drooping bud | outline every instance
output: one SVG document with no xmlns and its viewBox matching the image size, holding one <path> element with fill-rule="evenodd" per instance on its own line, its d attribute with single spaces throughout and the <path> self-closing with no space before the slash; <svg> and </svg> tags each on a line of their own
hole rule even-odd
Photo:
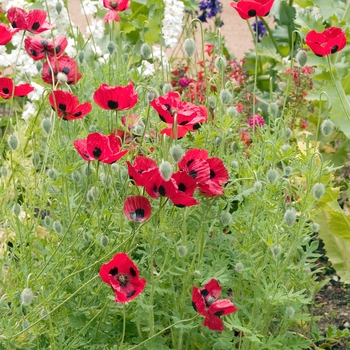
<svg viewBox="0 0 350 350">
<path fill-rule="evenodd" d="M 90 167 L 89 168 L 89 163 L 85 163 L 82 168 L 83 172 L 84 173 L 86 177 L 88 177 L 92 175 L 92 171 Z"/>
<path fill-rule="evenodd" d="M 183 44 L 183 48 L 187 56 L 190 58 L 193 56 L 196 50 L 196 45 L 195 41 L 191 38 L 186 38 Z"/>
<path fill-rule="evenodd" d="M 55 169 L 51 168 L 49 169 L 48 169 L 46 173 L 49 178 L 53 181 L 56 181 L 58 177 L 57 171 Z"/>
<path fill-rule="evenodd" d="M 295 313 L 295 311 L 293 307 L 290 306 L 286 308 L 285 314 L 287 318 L 293 318 L 293 317 Z"/>
<path fill-rule="evenodd" d="M 230 103 L 231 103 L 232 99 L 232 95 L 230 91 L 227 89 L 222 89 L 219 96 L 222 104 L 226 105 Z"/>
<path fill-rule="evenodd" d="M 61 234 L 63 229 L 62 224 L 58 221 L 54 221 L 52 226 L 54 231 L 58 234 Z"/>
<path fill-rule="evenodd" d="M 292 227 L 296 221 L 296 212 L 294 208 L 290 208 L 292 209 L 287 209 L 284 215 L 284 220 L 287 226 Z"/>
<path fill-rule="evenodd" d="M 163 86 L 162 90 L 163 94 L 165 94 L 171 91 L 173 91 L 173 88 L 171 84 L 167 83 L 166 82 Z"/>
<path fill-rule="evenodd" d="M 63 8 L 62 3 L 59 1 L 58 1 L 55 6 L 55 8 L 58 14 L 60 14 Z"/>
<path fill-rule="evenodd" d="M 238 161 L 234 160 L 231 162 L 231 165 L 234 171 L 238 171 L 239 169 L 239 165 Z"/>
<path fill-rule="evenodd" d="M 266 176 L 267 177 L 267 181 L 271 184 L 275 184 L 279 176 L 279 174 L 277 170 L 273 169 L 269 169 Z"/>
<path fill-rule="evenodd" d="M 121 166 L 117 163 L 113 163 L 112 165 L 111 163 L 111 169 L 112 169 L 114 173 L 119 173 L 120 167 Z"/>
<path fill-rule="evenodd" d="M 103 235 L 102 237 L 101 235 L 100 242 L 100 243 L 104 248 L 108 246 L 109 241 L 108 236 Z"/>
<path fill-rule="evenodd" d="M 325 188 L 323 184 L 321 183 L 317 183 L 313 186 L 312 191 L 312 193 L 315 199 L 318 200 L 323 196 L 325 192 Z"/>
<path fill-rule="evenodd" d="M 226 227 L 227 226 L 229 226 L 232 222 L 232 215 L 228 212 L 223 212 L 220 217 L 220 221 L 222 225 Z"/>
<path fill-rule="evenodd" d="M 184 152 L 181 146 L 179 145 L 172 145 L 169 151 L 171 156 L 176 163 L 180 162 L 184 154 Z"/>
<path fill-rule="evenodd" d="M 21 212 L 21 208 L 20 204 L 16 203 L 15 203 L 12 208 L 12 211 L 13 215 L 17 216 L 17 217 L 19 216 Z"/>
<path fill-rule="evenodd" d="M 115 43 L 111 41 L 109 41 L 107 45 L 107 49 L 110 54 L 111 55 L 112 55 L 116 47 Z"/>
<path fill-rule="evenodd" d="M 147 93 L 147 97 L 148 101 L 152 101 L 155 97 L 155 92 L 152 90 L 148 90 Z"/>
<path fill-rule="evenodd" d="M 152 51 L 152 50 L 149 44 L 145 43 L 143 43 L 140 48 L 140 52 L 142 57 L 145 59 L 149 59 L 151 57 Z"/>
<path fill-rule="evenodd" d="M 319 232 L 320 225 L 318 223 L 314 222 L 313 222 L 311 226 L 311 229 L 312 231 L 317 233 L 318 232 Z"/>
<path fill-rule="evenodd" d="M 303 50 L 298 50 L 297 54 L 296 55 L 296 60 L 299 66 L 301 67 L 305 66 L 305 65 L 307 62 L 308 57 L 306 52 Z"/>
<path fill-rule="evenodd" d="M 81 176 L 80 172 L 76 171 L 74 171 L 71 175 L 72 180 L 77 183 L 81 181 Z"/>
<path fill-rule="evenodd" d="M 289 128 L 285 128 L 287 129 L 284 129 L 283 134 L 283 136 L 285 140 L 289 140 L 292 136 L 293 135 L 293 131 Z"/>
<path fill-rule="evenodd" d="M 325 136 L 327 137 L 328 136 L 332 133 L 334 129 L 334 125 L 332 121 L 328 119 L 327 119 L 323 121 L 321 125 L 321 133 Z"/>
<path fill-rule="evenodd" d="M 227 110 L 227 114 L 231 117 L 236 117 L 238 115 L 238 111 L 237 111 L 236 107 L 229 107 Z"/>
<path fill-rule="evenodd" d="M 38 168 L 40 166 L 41 158 L 39 153 L 35 152 L 31 157 L 31 161 L 33 166 L 36 168 Z"/>
<path fill-rule="evenodd" d="M 275 244 L 277 245 L 274 245 L 270 247 L 271 251 L 272 254 L 275 259 L 277 259 L 280 255 L 282 250 L 282 246 L 279 244 Z"/>
<path fill-rule="evenodd" d="M 262 190 L 263 186 L 262 182 L 261 182 L 257 180 L 254 184 L 253 186 L 255 191 L 258 192 L 260 192 Z"/>
<path fill-rule="evenodd" d="M 288 166 L 287 165 L 284 169 L 284 172 L 285 176 L 289 176 L 291 175 L 293 171 L 292 167 Z"/>
<path fill-rule="evenodd" d="M 43 63 L 40 61 L 37 61 L 35 64 L 36 68 L 40 74 L 41 71 L 43 66 Z"/>
<path fill-rule="evenodd" d="M 225 57 L 223 56 L 218 56 L 215 60 L 214 65 L 215 63 L 216 68 L 220 69 L 218 70 L 223 70 L 225 69 L 227 65 L 227 61 Z"/>
<path fill-rule="evenodd" d="M 81 50 L 78 54 L 78 60 L 81 65 L 84 61 L 85 59 L 85 53 L 82 51 Z"/>
<path fill-rule="evenodd" d="M 182 245 L 180 246 L 178 246 L 177 249 L 178 254 L 180 258 L 182 258 L 186 256 L 188 252 L 188 250 L 186 246 Z"/>
<path fill-rule="evenodd" d="M 41 126 L 43 130 L 46 134 L 49 134 L 52 129 L 52 123 L 50 118 L 44 118 L 41 123 Z"/>
<path fill-rule="evenodd" d="M 57 80 L 61 83 L 67 83 L 68 81 L 68 77 L 65 73 L 61 72 L 58 72 L 57 76 Z"/>
<path fill-rule="evenodd" d="M 239 273 L 243 272 L 244 268 L 244 264 L 240 262 L 237 262 L 234 266 L 234 270 L 238 272 Z"/>
<path fill-rule="evenodd" d="M 24 288 L 20 296 L 21 301 L 24 306 L 27 306 L 31 304 L 33 300 L 34 296 L 34 295 L 31 289 L 29 288 Z"/>
<path fill-rule="evenodd" d="M 18 138 L 13 134 L 11 134 L 8 138 L 8 144 L 9 146 L 12 151 L 16 151 L 18 149 L 19 143 Z"/>
<path fill-rule="evenodd" d="M 160 173 L 163 179 L 166 181 L 170 180 L 171 177 L 173 173 L 173 168 L 172 164 L 171 164 L 167 161 L 165 161 L 163 160 L 160 165 L 159 168 Z"/>
<path fill-rule="evenodd" d="M 213 96 L 209 96 L 208 99 L 208 103 L 209 107 L 214 108 L 216 107 L 216 98 Z"/>
</svg>

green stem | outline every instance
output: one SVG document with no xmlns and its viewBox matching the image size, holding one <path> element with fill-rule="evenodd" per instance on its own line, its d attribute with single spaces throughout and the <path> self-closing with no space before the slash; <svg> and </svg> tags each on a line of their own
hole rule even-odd
<svg viewBox="0 0 350 350">
<path fill-rule="evenodd" d="M 125 337 L 126 323 L 126 306 L 124 302 L 123 307 L 123 327 L 121 340 L 119 348 L 120 347 L 121 349 L 124 342 Z"/>
<path fill-rule="evenodd" d="M 283 58 L 283 56 L 278 45 L 276 41 L 268 24 L 263 17 L 259 17 L 259 18 L 265 27 L 270 37 L 272 42 L 276 49 L 277 53 L 281 55 Z"/>
</svg>

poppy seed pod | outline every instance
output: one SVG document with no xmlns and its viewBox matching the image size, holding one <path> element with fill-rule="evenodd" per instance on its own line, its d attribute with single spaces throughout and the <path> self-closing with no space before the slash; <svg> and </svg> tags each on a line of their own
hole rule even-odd
<svg viewBox="0 0 350 350">
<path fill-rule="evenodd" d="M 290 208 L 292 209 L 287 209 L 284 215 L 284 220 L 287 226 L 292 227 L 296 221 L 296 212 L 294 208 Z"/>
<path fill-rule="evenodd" d="M 196 45 L 195 41 L 191 38 L 186 38 L 183 44 L 183 48 L 188 57 L 191 58 L 194 54 L 196 50 Z"/>
<path fill-rule="evenodd" d="M 318 200 L 323 196 L 325 192 L 325 188 L 323 184 L 321 183 L 317 183 L 313 186 L 312 191 L 313 197 L 317 200 Z"/>
<path fill-rule="evenodd" d="M 225 89 L 224 89 L 220 91 L 220 95 L 219 96 L 222 103 L 222 104 L 227 105 L 227 104 L 231 103 L 232 99 L 232 94 L 229 90 Z"/>
<path fill-rule="evenodd" d="M 323 121 L 321 125 L 321 131 L 322 135 L 327 137 L 328 136 L 332 133 L 334 129 L 334 125 L 332 121 L 328 119 L 327 119 Z"/>
<path fill-rule="evenodd" d="M 44 118 L 41 123 L 41 126 L 43 130 L 46 134 L 49 134 L 52 128 L 52 123 L 50 119 L 51 118 Z"/>
<path fill-rule="evenodd" d="M 307 62 L 307 53 L 303 50 L 299 50 L 296 55 L 296 60 L 299 66 L 301 67 L 305 66 L 305 65 Z"/>
<path fill-rule="evenodd" d="M 182 158 L 184 154 L 184 152 L 181 146 L 177 145 L 172 145 L 169 151 L 171 156 L 176 163 L 178 163 Z"/>
<path fill-rule="evenodd" d="M 279 174 L 277 170 L 273 169 L 269 169 L 266 176 L 269 183 L 271 184 L 275 184 L 279 176 Z"/>
<path fill-rule="evenodd" d="M 27 306 L 31 304 L 33 300 L 34 296 L 34 295 L 31 289 L 29 288 L 24 288 L 20 296 L 21 301 L 24 306 Z"/>
<path fill-rule="evenodd" d="M 173 91 L 173 88 L 171 84 L 167 83 L 166 82 L 163 86 L 162 90 L 163 94 L 167 94 L 169 92 Z"/>
<path fill-rule="evenodd" d="M 140 52 L 142 57 L 145 59 L 149 59 L 151 57 L 152 51 L 152 50 L 149 44 L 145 43 L 143 43 L 140 48 Z"/>
<path fill-rule="evenodd" d="M 17 137 L 13 134 L 11 134 L 8 138 L 8 144 L 10 148 L 12 151 L 16 151 L 18 148 L 19 142 Z"/>
<path fill-rule="evenodd" d="M 173 173 L 173 168 L 172 164 L 171 164 L 167 161 L 162 161 L 159 167 L 159 170 L 162 177 L 165 181 L 169 181 Z"/>
</svg>

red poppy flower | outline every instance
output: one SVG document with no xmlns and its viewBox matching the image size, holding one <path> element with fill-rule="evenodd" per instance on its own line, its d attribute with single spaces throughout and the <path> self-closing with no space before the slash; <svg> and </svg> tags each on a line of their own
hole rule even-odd
<svg viewBox="0 0 350 350">
<path fill-rule="evenodd" d="M 16 28 L 20 30 L 27 30 L 35 34 L 41 33 L 54 27 L 54 25 L 47 22 L 46 19 L 47 15 L 46 11 L 38 9 L 30 10 L 28 12 L 20 8 L 16 7 L 11 7 L 7 13 L 7 17 L 12 27 L 12 28 Z"/>
<path fill-rule="evenodd" d="M 78 152 L 84 160 L 89 161 L 98 160 L 104 163 L 109 164 L 113 163 L 119 159 L 128 152 L 126 151 L 128 150 L 120 151 L 121 146 L 121 142 L 119 138 L 113 133 L 107 136 L 97 132 L 89 134 L 86 139 L 75 140 L 74 145 Z"/>
<path fill-rule="evenodd" d="M 178 164 L 180 170 L 183 170 L 190 176 L 198 183 L 204 183 L 210 179 L 210 168 L 208 162 L 207 164 L 208 151 L 199 149 L 192 149 L 187 152 Z"/>
<path fill-rule="evenodd" d="M 148 174 L 149 178 L 145 186 L 146 191 L 149 195 L 151 198 L 155 198 L 164 197 L 170 198 L 176 195 L 177 191 L 176 186 L 174 180 L 170 179 L 169 181 L 164 180 L 160 173 L 159 169 L 155 167 L 155 169 L 150 170 Z"/>
<path fill-rule="evenodd" d="M 149 179 L 152 174 L 150 174 L 150 170 L 157 168 L 157 163 L 153 160 L 149 158 L 141 156 L 137 156 L 134 161 L 134 165 L 133 165 L 128 161 L 127 160 L 128 171 L 129 177 L 134 181 L 137 186 L 146 186 L 147 183 Z"/>
<path fill-rule="evenodd" d="M 252 17 L 260 17 L 267 16 L 269 13 L 271 9 L 274 2 L 274 0 L 240 0 L 237 2 L 231 2 L 230 5 L 238 12 L 239 16 L 243 19 L 248 19 Z"/>
<path fill-rule="evenodd" d="M 196 181 L 184 171 L 178 171 L 172 175 L 172 180 L 173 178 L 175 182 L 177 187 L 177 190 L 189 196 L 193 196 L 194 192 L 196 188 Z"/>
<path fill-rule="evenodd" d="M 34 91 L 34 87 L 27 83 L 14 86 L 13 80 L 11 78 L 5 77 L 0 77 L 0 96 L 5 99 L 8 99 L 14 96 L 17 96 L 22 97 L 27 95 L 31 92 Z"/>
<path fill-rule="evenodd" d="M 341 28 L 335 27 L 329 27 L 320 33 L 313 30 L 306 35 L 305 42 L 317 56 L 325 56 L 336 53 L 344 48 L 346 44 L 346 36 L 344 32 Z"/>
<path fill-rule="evenodd" d="M 19 31 L 19 29 L 10 29 L 9 27 L 2 23 L 0 23 L 0 45 L 4 45 L 11 41 L 13 35 Z"/>
<path fill-rule="evenodd" d="M 151 213 L 151 205 L 149 201 L 146 197 L 142 196 L 130 196 L 124 201 L 124 205 L 123 210 L 125 215 L 129 220 L 134 221 L 141 222 L 145 221 L 150 217 Z"/>
<path fill-rule="evenodd" d="M 119 22 L 120 22 L 120 19 L 118 15 L 118 12 L 124 11 L 128 9 L 129 7 L 129 0 L 103 0 L 103 6 L 109 10 L 105 16 L 104 19 L 105 22 L 112 20 Z"/>
<path fill-rule="evenodd" d="M 218 196 L 224 194 L 224 191 L 222 185 L 221 185 L 217 182 L 210 180 L 207 181 L 203 183 L 198 183 L 198 189 L 201 193 L 202 194 L 209 197 Z"/>
<path fill-rule="evenodd" d="M 132 83 L 124 87 L 122 86 L 110 86 L 106 84 L 102 84 L 95 92 L 93 96 L 95 102 L 102 108 L 108 110 L 129 110 L 137 103 L 138 97 L 137 93 L 134 89 L 134 87 Z"/>
<path fill-rule="evenodd" d="M 169 198 L 174 205 L 180 208 L 182 208 L 197 205 L 201 203 L 196 200 L 196 199 L 180 191 L 176 191 L 175 194 L 174 194 Z"/>
<path fill-rule="evenodd" d="M 227 183 L 228 181 L 229 175 L 228 177 L 228 172 L 223 162 L 220 158 L 214 157 L 207 159 L 207 164 L 209 165 L 210 171 L 210 180 L 216 182 L 221 185 Z"/>
<path fill-rule="evenodd" d="M 78 98 L 72 93 L 60 90 L 55 90 L 50 93 L 49 97 L 49 101 L 53 110 L 55 110 L 59 117 L 65 120 L 69 120 L 82 119 L 85 115 L 91 111 L 92 107 L 91 103 L 87 102 L 80 104 Z"/>
<path fill-rule="evenodd" d="M 65 36 L 57 36 L 54 41 L 47 39 L 43 39 L 37 36 L 32 37 L 28 36 L 24 41 L 24 46 L 27 53 L 32 58 L 36 61 L 42 59 L 47 57 L 45 56 L 51 57 L 55 56 L 57 58 L 61 56 L 66 48 L 68 44 L 68 42 Z"/>
<path fill-rule="evenodd" d="M 78 66 L 75 60 L 68 56 L 62 56 L 56 59 L 50 59 L 50 64 L 46 61 L 43 66 L 42 73 L 42 77 L 43 81 L 49 84 L 53 84 L 52 75 L 54 78 L 54 83 L 56 84 L 59 82 L 65 81 L 68 84 L 74 84 L 79 81 L 82 76 L 79 71 Z M 53 72 L 52 74 L 51 68 L 52 66 Z"/>
<path fill-rule="evenodd" d="M 220 332 L 224 330 L 224 326 L 222 321 L 220 317 L 237 311 L 237 309 L 232 302 L 228 299 L 223 299 L 217 300 L 220 294 L 222 289 L 217 280 L 211 279 L 205 286 L 200 289 L 194 286 L 192 290 L 192 304 L 195 310 L 202 315 L 205 316 L 204 325 L 205 326 L 212 330 L 216 330 Z"/>
<path fill-rule="evenodd" d="M 126 253 L 117 253 L 110 262 L 102 265 L 99 273 L 102 280 L 106 283 L 110 285 L 115 293 L 115 301 L 123 303 L 133 299 L 139 295 L 144 289 L 146 284 L 146 280 L 142 278 L 139 278 L 139 271 L 137 267 L 134 263 L 129 257 Z"/>
</svg>

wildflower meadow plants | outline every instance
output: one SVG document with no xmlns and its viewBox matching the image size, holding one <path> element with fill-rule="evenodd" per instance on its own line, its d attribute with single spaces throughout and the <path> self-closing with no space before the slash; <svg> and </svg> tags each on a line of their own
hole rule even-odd
<svg viewBox="0 0 350 350">
<path fill-rule="evenodd" d="M 322 6 L 316 23 L 302 5 L 275 0 L 259 1 L 242 0 L 230 4 L 243 20 L 252 18 L 267 31 L 252 30 L 256 47 L 241 63 L 230 55 L 219 32 L 204 34 L 198 11 L 206 11 L 205 21 L 218 16 L 222 10 L 221 2 L 156 0 L 82 1 L 83 10 L 89 16 L 90 26 L 100 26 L 101 32 L 77 27 L 70 21 L 64 1 L 39 2 L 7 1 L 1 17 L 0 62 L 1 143 L 0 194 L 0 254 L 1 268 L 0 301 L 0 348 L 9 349 L 303 349 L 313 347 L 315 324 L 310 306 L 320 286 L 315 277 L 317 242 L 312 240 L 320 210 L 330 202 L 334 169 L 332 159 L 323 157 L 320 146 L 332 132 L 330 110 L 334 96 L 327 90 L 328 105 L 312 96 L 322 85 L 313 86 L 313 74 L 324 75 L 336 88 L 343 109 L 347 112 L 346 92 L 333 75 L 347 64 L 340 57 L 347 48 L 344 20 L 350 11 L 347 5 L 340 6 L 338 29 L 331 29 Z M 276 27 L 273 31 L 264 19 L 270 12 L 276 17 Z M 337 119 L 334 123 L 347 137 L 347 120 Z M 169 57 L 166 48 L 185 50 L 179 57 Z M 312 67 L 300 63 L 302 49 Z M 201 31 L 202 42 L 195 42 L 195 31 Z M 300 37 L 300 47 L 295 47 L 295 35 Z M 335 63 L 328 56 L 337 54 Z"/>
</svg>

